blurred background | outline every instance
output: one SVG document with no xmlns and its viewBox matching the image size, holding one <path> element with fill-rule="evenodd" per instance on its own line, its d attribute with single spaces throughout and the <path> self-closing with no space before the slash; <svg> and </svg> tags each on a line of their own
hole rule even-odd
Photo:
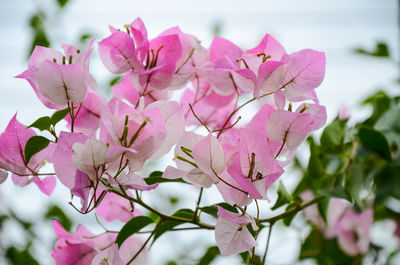
<svg viewBox="0 0 400 265">
<path fill-rule="evenodd" d="M 0 132 L 4 131 L 10 118 L 18 111 L 18 119 L 24 124 L 30 124 L 38 117 L 51 114 L 49 110 L 42 105 L 26 81 L 12 78 L 27 69 L 27 60 L 33 47 L 37 44 L 59 49 L 62 42 L 85 47 L 89 39 L 95 38 L 97 42 L 109 35 L 108 25 L 120 28 L 140 16 L 146 25 L 151 38 L 168 28 L 177 25 L 185 32 L 197 36 L 207 48 L 215 34 L 229 39 L 244 49 L 253 48 L 266 33 L 270 33 L 283 45 L 288 53 L 307 48 L 325 51 L 327 60 L 326 78 L 317 91 L 321 104 L 327 107 L 329 120 L 333 119 L 341 108 L 348 108 L 354 120 L 364 117 L 371 111 L 360 107 L 360 102 L 375 90 L 384 88 L 388 94 L 398 94 L 396 85 L 399 74 L 399 2 L 395 0 L 327 0 L 323 1 L 313 0 L 258 1 L 218 0 L 187 1 L 181 0 L 115 1 L 99 0 L 95 1 L 83 0 L 1 0 L 0 5 L 0 73 Z M 14 186 L 10 179 L 0 186 L 0 255 L 26 254 L 28 261 L 30 252 L 42 265 L 53 264 L 49 254 L 54 242 L 54 238 L 50 223 L 45 216 L 71 219 L 72 224 L 83 223 L 97 231 L 98 227 L 93 216 L 80 216 L 67 204 L 69 197 L 68 193 L 59 183 L 54 194 L 49 198 L 39 192 L 36 186 L 31 185 L 23 189 Z M 299 235 L 292 228 L 283 230 L 273 238 L 268 256 L 271 264 L 294 264 L 299 246 Z M 195 244 L 186 237 L 198 237 L 196 233 L 176 234 L 178 239 L 191 241 L 180 250 L 170 246 L 170 238 L 160 240 L 154 247 L 159 254 L 152 258 L 151 264 L 167 264 L 169 260 L 181 258 L 191 264 L 190 259 L 196 260 L 203 253 L 194 249 Z M 97 55 L 97 45 L 91 59 L 91 71 L 99 85 L 98 90 L 106 96 L 110 96 L 110 82 L 112 78 L 101 63 Z M 196 243 L 205 246 L 213 241 L 212 232 Z M 32 249 L 27 244 L 30 238 L 35 238 Z M 14 218 L 17 222 L 6 222 L 6 216 Z M 166 190 L 165 196 L 175 193 Z M 232 258 L 232 264 L 241 263 Z M 217 260 L 215 264 L 227 264 Z M 0 256 L 0 264 L 5 261 Z M 170 204 L 178 203 L 170 200 Z"/>
</svg>

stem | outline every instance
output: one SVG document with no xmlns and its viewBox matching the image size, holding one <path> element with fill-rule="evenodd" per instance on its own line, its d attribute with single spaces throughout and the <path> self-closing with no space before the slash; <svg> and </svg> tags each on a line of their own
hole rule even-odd
<svg viewBox="0 0 400 265">
<path fill-rule="evenodd" d="M 136 199 L 129 196 L 126 196 L 122 193 L 114 189 L 112 188 L 114 187 L 109 186 L 111 192 L 120 196 L 126 199 L 134 202 L 137 203 L 143 207 L 151 212 L 152 212 L 160 217 L 161 219 L 166 220 L 171 220 L 181 222 L 185 222 L 194 224 L 202 228 L 211 230 L 215 229 L 215 226 L 203 223 L 197 220 L 190 219 L 174 216 L 172 216 L 166 215 L 160 212 L 148 205 L 140 199 Z"/>
<path fill-rule="evenodd" d="M 197 120 L 206 128 L 209 133 L 210 131 L 210 130 L 206 125 L 196 114 L 191 104 L 189 104 L 190 109 Z"/>
<path fill-rule="evenodd" d="M 266 261 L 266 257 L 269 245 L 272 229 L 274 223 L 272 222 L 271 221 L 269 230 L 268 234 L 266 246 L 265 250 L 261 264 L 264 265 Z"/>
<path fill-rule="evenodd" d="M 131 264 L 136 258 L 143 250 L 150 240 L 154 234 L 161 223 L 162 222 L 158 222 L 154 229 L 150 235 L 145 242 L 144 242 L 142 246 L 136 253 L 126 264 L 127 265 Z"/>
<path fill-rule="evenodd" d="M 266 222 L 274 222 L 284 218 L 300 211 L 320 201 L 326 197 L 322 195 L 319 195 L 313 199 L 301 205 L 297 206 L 294 208 L 281 214 L 277 215 L 273 217 L 263 219 L 259 219 L 260 224 L 261 223 Z"/>
<path fill-rule="evenodd" d="M 238 107 L 233 110 L 232 112 L 225 121 L 222 127 L 223 129 L 228 124 L 230 120 L 236 112 L 237 112 L 243 107 L 252 102 L 256 100 L 257 98 L 253 97 L 253 98 L 247 101 Z M 270 93 L 266 93 L 258 97 L 259 98 L 258 99 L 272 94 L 275 92 L 268 92 Z M 218 139 L 219 137 L 223 131 L 224 130 L 220 130 L 217 136 Z"/>
<path fill-rule="evenodd" d="M 196 221 L 198 217 L 197 216 L 199 208 L 199 207 L 201 200 L 203 191 L 203 187 L 201 187 L 200 190 L 198 198 L 196 205 L 196 208 L 194 212 L 193 221 Z"/>
</svg>

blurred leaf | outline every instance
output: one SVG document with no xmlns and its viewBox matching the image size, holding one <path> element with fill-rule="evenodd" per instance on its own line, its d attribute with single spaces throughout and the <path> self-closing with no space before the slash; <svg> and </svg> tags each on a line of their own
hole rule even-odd
<svg viewBox="0 0 400 265">
<path fill-rule="evenodd" d="M 278 194 L 278 198 L 275 204 L 271 209 L 272 210 L 274 210 L 284 205 L 293 201 L 293 200 L 292 196 L 288 193 L 282 181 L 279 181 Z"/>
<path fill-rule="evenodd" d="M 32 136 L 27 142 L 25 146 L 24 154 L 25 156 L 25 163 L 27 166 L 32 156 L 44 149 L 49 145 L 50 141 L 50 140 L 42 136 Z"/>
<path fill-rule="evenodd" d="M 361 103 L 364 105 L 371 105 L 373 109 L 372 115 L 362 123 L 366 124 L 364 125 L 374 126 L 376 122 L 380 119 L 380 117 L 388 111 L 391 105 L 391 99 L 386 93 L 382 91 L 379 91 L 374 94 L 366 99 Z"/>
<path fill-rule="evenodd" d="M 173 196 L 169 196 L 168 198 L 171 205 L 174 205 L 178 203 L 179 202 L 179 198 Z"/>
<path fill-rule="evenodd" d="M 321 141 L 321 148 L 325 151 L 334 151 L 341 150 L 341 148 L 337 148 L 342 146 L 344 142 L 345 133 L 346 125 L 347 120 L 340 120 L 336 119 L 330 124 L 325 128 L 321 136 L 320 143 Z"/>
<path fill-rule="evenodd" d="M 217 246 L 213 246 L 209 247 L 203 256 L 198 262 L 197 265 L 207 265 L 211 264 L 212 261 L 219 255 L 220 255 L 220 252 Z"/>
<path fill-rule="evenodd" d="M 69 1 L 70 0 L 56 0 L 60 8 L 64 8 L 65 6 Z"/>
<path fill-rule="evenodd" d="M 27 127 L 28 128 L 36 128 L 40 130 L 41 131 L 45 130 L 49 130 L 51 125 L 51 122 L 50 117 L 46 116 L 45 116 L 37 119 L 37 120 Z"/>
<path fill-rule="evenodd" d="M 50 206 L 45 215 L 45 219 L 46 218 L 50 220 L 55 220 L 59 221 L 66 231 L 71 231 L 72 223 L 71 221 L 61 208 L 55 205 L 52 206 L 51 207 Z"/>
<path fill-rule="evenodd" d="M 318 230 L 314 228 L 308 236 L 303 243 L 301 247 L 300 257 L 298 258 L 303 259 L 317 256 L 321 253 L 322 243 L 322 235 Z"/>
<path fill-rule="evenodd" d="M 133 218 L 124 225 L 118 234 L 118 235 L 115 242 L 117 243 L 119 247 L 120 247 L 125 240 L 129 237 L 135 233 L 139 231 L 144 227 L 154 222 L 153 221 L 152 219 L 146 216 L 138 216 Z"/>
<path fill-rule="evenodd" d="M 85 42 L 93 38 L 93 34 L 89 33 L 84 33 L 80 35 L 79 41 L 82 43 L 87 43 Z"/>
<path fill-rule="evenodd" d="M 283 219 L 283 224 L 286 226 L 290 226 L 290 225 L 292 221 L 296 215 L 298 213 L 294 213 L 292 214 L 291 214 L 287 216 Z M 286 212 L 296 208 L 298 206 L 294 203 L 292 203 L 288 205 L 285 210 Z"/>
<path fill-rule="evenodd" d="M 325 171 L 324 167 L 322 163 L 322 154 L 320 150 L 320 147 L 315 144 L 314 140 L 310 137 L 308 140 L 310 147 L 310 156 L 308 165 L 307 169 L 309 174 L 311 178 L 316 179 L 317 179 L 325 175 Z"/>
<path fill-rule="evenodd" d="M 69 109 L 67 108 L 65 109 L 56 111 L 51 117 L 50 120 L 51 120 L 51 124 L 54 126 L 60 121 L 65 118 L 65 116 L 69 113 Z"/>
<path fill-rule="evenodd" d="M 362 202 L 360 197 L 360 193 L 362 189 L 364 177 L 363 174 L 363 169 L 362 162 L 357 160 L 357 161 L 353 162 L 349 168 L 347 176 L 345 178 L 345 187 L 349 192 L 355 203 L 355 206 L 359 209 L 363 209 L 364 207 L 363 202 Z"/>
<path fill-rule="evenodd" d="M 389 162 L 393 161 L 392 160 L 389 144 L 385 136 L 380 132 L 372 128 L 366 127 L 367 126 L 363 126 L 359 129 L 358 133 L 362 146 L 363 146 L 373 151 Z"/>
<path fill-rule="evenodd" d="M 5 253 L 5 257 L 14 265 L 39 265 L 39 263 L 35 260 L 31 254 L 28 249 L 23 250 L 19 250 L 13 246 L 7 249 Z"/>
<path fill-rule="evenodd" d="M 332 197 L 345 199 L 349 201 L 350 202 L 352 201 L 349 192 L 345 189 L 344 184 L 344 174 L 342 173 L 336 177 L 335 184 L 334 188 L 330 190 L 325 189 L 319 190 L 318 189 L 318 194 L 324 195 L 328 197 Z"/>
<path fill-rule="evenodd" d="M 179 264 L 174 261 L 169 261 L 165 264 L 168 265 L 177 265 Z"/>
<path fill-rule="evenodd" d="M 118 76 L 117 76 L 111 79 L 109 83 L 110 86 L 113 86 L 120 82 L 122 80 L 122 76 L 120 75 Z"/>
<path fill-rule="evenodd" d="M 390 57 L 389 49 L 386 43 L 382 42 L 377 42 L 374 50 L 372 51 L 368 51 L 364 49 L 360 48 L 355 49 L 354 51 L 357 53 L 370 56 L 379 57 Z"/>
<path fill-rule="evenodd" d="M 156 231 L 153 238 L 152 245 L 156 240 L 158 238 L 163 234 L 167 232 L 171 229 L 181 224 L 186 223 L 182 221 L 168 220 L 167 220 L 161 224 Z M 173 214 L 173 216 L 184 218 L 192 220 L 194 215 L 194 212 L 190 209 L 180 209 Z"/>
</svg>

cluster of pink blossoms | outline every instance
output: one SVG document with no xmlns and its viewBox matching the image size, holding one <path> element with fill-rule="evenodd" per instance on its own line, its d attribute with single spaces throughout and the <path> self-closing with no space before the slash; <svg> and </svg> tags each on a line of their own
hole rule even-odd
<svg viewBox="0 0 400 265">
<path fill-rule="evenodd" d="M 27 141 L 36 134 L 32 128 L 28 129 L 13 118 L 0 138 L 0 178 L 4 181 L 10 171 L 15 184 L 22 186 L 34 181 L 45 194 L 50 194 L 56 183 L 54 176 L 42 178 L 41 168 L 45 161 L 52 163 L 57 179 L 82 201 L 79 211 L 86 213 L 94 209 L 108 221 L 119 220 L 125 222 L 141 212 L 132 213 L 132 203 L 110 191 L 116 188 L 128 197 L 130 190 L 145 191 L 157 188 L 157 184 L 148 185 L 139 174 L 147 161 L 159 158 L 166 154 L 175 146 L 175 165 L 168 166 L 162 177 L 168 179 L 182 179 L 196 186 L 206 188 L 216 185 L 224 200 L 231 205 L 246 206 L 256 199 L 267 199 L 268 188 L 284 173 L 284 168 L 293 158 L 297 148 L 311 132 L 322 127 L 326 121 L 326 108 L 319 104 L 315 91 L 322 81 L 325 73 L 325 55 L 309 48 L 290 54 L 270 35 L 266 35 L 255 48 L 243 50 L 230 41 L 220 37 L 214 38 L 209 49 L 204 48 L 196 37 L 182 32 L 178 27 L 171 28 L 149 41 L 144 23 L 138 18 L 123 30 L 111 28 L 111 35 L 98 43 L 99 54 L 104 65 L 111 73 L 123 75 L 121 81 L 112 87 L 114 97 L 108 101 L 94 90 L 96 83 L 89 70 L 89 61 L 93 40 L 85 52 L 69 45 L 63 45 L 64 53 L 43 47 L 36 47 L 29 61 L 28 69 L 18 77 L 27 80 L 45 106 L 57 110 L 67 110 L 65 119 L 69 129 L 57 131 L 53 122 L 48 129 L 53 136 L 47 147 L 34 154 L 28 161 L 24 152 Z M 53 224 L 59 240 L 52 255 L 57 264 L 96 264 L 126 264 L 141 245 L 137 239 L 127 240 L 118 250 L 113 235 L 94 236 L 81 226 L 74 235 L 63 230 L 57 222 Z M 219 207 L 215 233 L 216 241 L 222 255 L 230 255 L 249 250 L 258 244 L 245 225 L 251 224 L 257 230 L 255 219 L 247 214 L 236 214 Z M 239 111 L 255 100 L 262 105 L 247 124 L 240 123 Z M 130 264 L 145 264 L 146 252 L 141 252 L 142 260 L 136 259 Z M 179 102 L 170 99 L 174 94 L 182 95 Z M 194 133 L 197 129 L 204 130 L 206 134 Z M 86 261 L 77 261 L 83 255 Z"/>
</svg>

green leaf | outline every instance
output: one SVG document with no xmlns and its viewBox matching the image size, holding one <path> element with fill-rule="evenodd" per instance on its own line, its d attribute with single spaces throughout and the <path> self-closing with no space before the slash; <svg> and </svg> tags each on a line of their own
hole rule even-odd
<svg viewBox="0 0 400 265">
<path fill-rule="evenodd" d="M 379 155 L 386 160 L 390 162 L 392 161 L 392 158 L 388 141 L 387 140 L 383 133 L 372 128 L 370 128 L 365 126 L 361 126 L 358 132 L 358 135 L 362 145 L 363 146 L 373 151 Z"/>
<path fill-rule="evenodd" d="M 328 197 L 342 198 L 347 200 L 350 202 L 352 202 L 351 197 L 348 191 L 345 189 L 344 184 L 344 174 L 342 173 L 336 177 L 335 185 L 333 189 L 329 190 L 326 189 L 318 190 L 318 194 L 324 195 Z"/>
<path fill-rule="evenodd" d="M 391 106 L 391 99 L 386 93 L 382 91 L 379 91 L 374 94 L 366 99 L 361 103 L 364 105 L 371 105 L 373 109 L 372 115 L 367 119 L 362 123 L 370 126 L 374 126 L 375 124 L 380 118 L 383 114 L 387 113 L 387 112 Z"/>
<path fill-rule="evenodd" d="M 122 76 L 120 74 L 119 76 L 112 78 L 109 83 L 111 87 L 112 86 L 113 86 L 120 82 L 122 80 Z"/>
<path fill-rule="evenodd" d="M 27 127 L 28 128 L 36 128 L 40 130 L 40 131 L 49 130 L 51 125 L 51 121 L 50 117 L 46 116 L 45 116 L 37 119 L 37 120 Z"/>
<path fill-rule="evenodd" d="M 70 0 L 56 0 L 60 8 L 66 7 L 65 6 L 68 2 Z"/>
<path fill-rule="evenodd" d="M 336 119 L 324 129 L 320 140 L 322 149 L 326 151 L 330 151 L 335 150 L 342 146 L 344 142 L 346 124 L 347 120 L 340 120 Z"/>
<path fill-rule="evenodd" d="M 51 120 L 51 124 L 54 126 L 60 121 L 69 113 L 69 109 L 67 107 L 66 109 L 60 110 L 55 112 L 50 119 Z"/>
<path fill-rule="evenodd" d="M 290 225 L 292 221 L 296 215 L 298 213 L 294 213 L 292 214 L 291 214 L 287 216 L 283 219 L 283 224 L 286 226 L 290 226 Z M 298 206 L 294 203 L 289 204 L 286 208 L 285 211 L 286 212 L 296 208 Z"/>
<path fill-rule="evenodd" d="M 24 154 L 25 156 L 25 163 L 27 166 L 32 156 L 44 149 L 49 145 L 50 141 L 50 140 L 42 136 L 32 136 L 27 142 L 25 146 Z"/>
<path fill-rule="evenodd" d="M 354 51 L 357 53 L 370 56 L 377 57 L 382 57 L 386 58 L 390 57 L 390 54 L 389 49 L 386 43 L 382 42 L 377 42 L 374 50 L 372 51 L 368 51 L 364 49 L 360 48 L 355 49 Z"/>
<path fill-rule="evenodd" d="M 307 169 L 309 174 L 312 179 L 317 179 L 325 175 L 325 171 L 324 167 L 322 163 L 322 153 L 319 146 L 315 144 L 314 140 L 310 137 L 308 141 L 310 145 L 310 156 L 308 165 Z"/>
<path fill-rule="evenodd" d="M 33 257 L 29 251 L 28 249 L 23 250 L 19 250 L 13 246 L 8 248 L 5 252 L 5 257 L 14 265 L 28 265 L 26 264 L 33 265 L 40 265 Z"/>
<path fill-rule="evenodd" d="M 203 256 L 198 262 L 197 265 L 207 265 L 211 264 L 211 263 L 220 253 L 219 248 L 216 246 L 212 246 L 210 247 L 209 247 Z"/>
<path fill-rule="evenodd" d="M 46 218 L 50 220 L 54 220 L 54 219 L 60 222 L 63 227 L 68 231 L 70 231 L 72 226 L 72 222 L 71 221 L 68 217 L 63 211 L 62 209 L 55 205 L 51 206 L 50 206 L 45 215 L 45 219 Z"/>
<path fill-rule="evenodd" d="M 278 198 L 275 204 L 271 209 L 272 210 L 274 210 L 284 205 L 293 201 L 293 200 L 292 196 L 288 193 L 282 181 L 279 181 L 278 194 Z"/>
<path fill-rule="evenodd" d="M 154 222 L 153 221 L 152 219 L 146 216 L 138 216 L 133 218 L 124 225 L 118 234 L 116 241 L 117 245 L 120 247 L 125 240 L 129 237 L 135 233 L 139 231 L 144 227 Z"/>
<path fill-rule="evenodd" d="M 163 234 L 167 232 L 171 229 L 181 224 L 185 223 L 184 221 L 168 220 L 167 220 L 161 224 L 156 231 L 153 238 L 152 244 Z M 181 209 L 177 211 L 171 216 L 174 216 L 183 218 L 191 220 L 193 219 L 194 213 L 191 209 Z"/>
<path fill-rule="evenodd" d="M 364 176 L 363 171 L 363 166 L 362 161 L 356 160 L 358 161 L 353 162 L 349 168 L 348 173 L 345 180 L 345 188 L 350 192 L 351 196 L 355 203 L 355 206 L 359 209 L 363 209 L 364 207 L 363 203 L 360 197 L 360 193 L 362 189 L 363 185 Z"/>
<path fill-rule="evenodd" d="M 159 171 L 154 171 L 146 178 L 144 178 L 144 182 L 145 180 L 146 184 L 151 185 L 158 183 L 170 182 L 187 183 L 182 179 L 172 179 L 162 178 L 162 176 L 163 172 Z"/>
<path fill-rule="evenodd" d="M 305 240 L 301 247 L 301 250 L 299 259 L 303 259 L 317 256 L 321 253 L 322 245 L 322 234 L 317 229 L 313 229 L 306 239 Z"/>
</svg>

